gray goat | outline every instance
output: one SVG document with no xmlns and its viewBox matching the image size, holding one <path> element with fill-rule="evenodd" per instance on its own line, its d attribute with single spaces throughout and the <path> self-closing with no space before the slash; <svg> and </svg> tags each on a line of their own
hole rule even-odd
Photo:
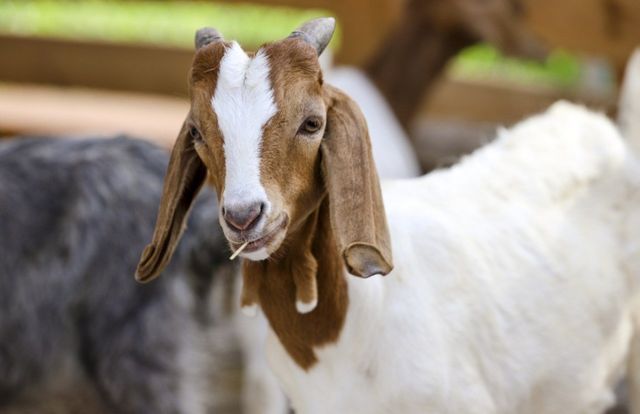
<svg viewBox="0 0 640 414">
<path fill-rule="evenodd" d="M 120 137 L 116 139 L 61 140 L 28 138 L 0 141 L 0 413 L 81 413 L 158 414 L 220 412 L 237 411 L 239 403 L 238 347 L 233 345 L 231 319 L 223 306 L 212 306 L 211 295 L 229 289 L 232 270 L 225 255 L 228 249 L 217 226 L 215 196 L 207 191 L 195 207 L 185 237 L 164 277 L 146 286 L 135 283 L 133 276 L 139 255 L 152 232 L 169 155 L 145 142 Z"/>
</svg>

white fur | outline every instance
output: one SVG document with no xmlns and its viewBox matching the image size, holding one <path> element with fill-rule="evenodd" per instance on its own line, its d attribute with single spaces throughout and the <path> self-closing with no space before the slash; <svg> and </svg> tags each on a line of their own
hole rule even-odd
<svg viewBox="0 0 640 414">
<path fill-rule="evenodd" d="M 241 310 L 244 315 L 250 317 L 254 317 L 257 315 L 258 311 L 258 305 L 256 304 L 252 304 L 250 305 L 245 305 L 241 307 Z"/>
<path fill-rule="evenodd" d="M 625 73 L 624 84 L 622 88 L 619 109 L 618 120 L 624 135 L 636 145 L 636 150 L 640 153 L 640 48 L 636 49 L 628 63 Z"/>
<path fill-rule="evenodd" d="M 390 275 L 362 280 L 348 275 L 349 306 L 346 320 L 337 343 L 317 348 L 318 363 L 305 372 L 293 361 L 272 332 L 267 342 L 268 357 L 297 413 L 388 413 L 601 414 L 613 401 L 612 387 L 623 376 L 638 312 L 638 277 L 640 269 L 640 188 L 638 163 L 612 123 L 605 117 L 567 103 L 558 103 L 548 111 L 501 133 L 498 139 L 452 168 L 415 179 L 389 182 L 382 186 L 393 246 L 395 269 Z"/>
<path fill-rule="evenodd" d="M 241 253 L 241 256 L 246 259 L 254 261 L 259 261 L 267 259 L 269 256 L 268 250 L 265 248 L 261 248 L 253 252 L 244 253 Z"/>
<path fill-rule="evenodd" d="M 389 105 L 375 86 L 361 70 L 356 68 L 343 66 L 326 70 L 325 77 L 328 82 L 344 91 L 359 105 L 367 121 L 371 140 L 374 160 L 380 177 L 387 178 L 406 178 L 418 176 L 421 171 L 418 160 L 409 138 L 398 121 Z"/>
<path fill-rule="evenodd" d="M 317 305 L 317 298 L 311 301 L 312 302 L 307 303 L 300 301 L 296 301 L 296 308 L 299 313 L 304 314 L 308 313 L 315 309 Z"/>
<path fill-rule="evenodd" d="M 235 41 L 221 59 L 216 89 L 212 101 L 212 108 L 217 116 L 218 124 L 224 140 L 224 149 L 226 169 L 225 188 L 223 197 L 224 207 L 242 206 L 258 201 L 268 203 L 266 192 L 260 181 L 260 151 L 263 127 L 277 111 L 269 76 L 269 64 L 267 56 L 260 50 L 252 60 Z M 267 209 L 265 216 L 269 214 Z"/>
</svg>

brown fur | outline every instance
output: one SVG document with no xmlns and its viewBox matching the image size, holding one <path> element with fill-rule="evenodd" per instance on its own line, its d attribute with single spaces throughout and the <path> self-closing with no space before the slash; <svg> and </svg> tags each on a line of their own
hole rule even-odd
<svg viewBox="0 0 640 414">
<path fill-rule="evenodd" d="M 148 282 L 157 276 L 168 263 L 175 249 L 183 231 L 186 218 L 189 212 L 191 205 L 204 182 L 207 176 L 207 171 L 205 166 L 197 155 L 189 131 L 193 117 L 191 113 L 182 126 L 171 155 L 163 187 L 163 192 L 152 241 L 143 251 L 136 272 L 136 279 L 140 282 Z M 220 60 L 224 54 L 224 48 L 222 44 L 218 43 L 198 50 L 195 55 L 190 76 L 190 81 L 192 85 L 192 111 L 202 108 L 202 105 L 193 105 L 202 99 L 202 91 L 210 87 L 214 88 L 217 80 L 217 67 L 211 65 Z M 216 120 L 209 120 L 204 125 L 214 124 L 217 130 Z"/>
<path fill-rule="evenodd" d="M 344 269 L 357 276 L 366 277 L 376 274 L 387 274 L 392 268 L 390 243 L 378 179 L 374 164 L 365 120 L 357 105 L 341 92 L 323 83 L 315 49 L 300 39 L 287 39 L 263 47 L 271 65 L 271 80 L 278 111 L 264 127 L 261 151 L 261 181 L 268 195 L 272 212 L 266 223 L 277 223 L 284 215 L 286 227 L 283 238 L 273 244 L 270 258 L 261 262 L 244 261 L 243 305 L 260 303 L 274 331 L 289 354 L 303 368 L 308 368 L 317 360 L 312 348 L 337 340 L 346 316 L 348 296 Z M 192 70 L 192 109 L 173 150 L 153 241 L 143 254 L 138 271 L 138 280 L 148 280 L 162 270 L 174 249 L 194 191 L 203 181 L 202 166 L 206 165 L 210 181 L 219 195 L 224 193 L 225 173 L 223 140 L 210 104 L 215 88 L 215 68 L 224 53 L 220 42 L 207 46 L 197 53 Z M 324 129 L 312 134 L 301 132 L 300 125 L 310 116 L 321 118 L 325 125 Z M 296 311 L 295 302 L 310 303 L 317 299 L 317 307 L 311 313 L 301 314 Z M 202 141 L 194 143 L 186 132 L 192 124 L 201 130 Z"/>
<path fill-rule="evenodd" d="M 333 342 L 337 340 L 345 319 L 348 302 L 348 296 L 342 261 L 336 253 L 337 249 L 330 226 L 328 203 L 323 203 L 321 208 L 313 213 L 302 228 L 290 237 L 285 257 L 278 260 L 268 260 L 260 262 L 244 261 L 243 272 L 258 281 L 260 304 L 268 319 L 272 328 L 291 357 L 304 369 L 311 367 L 317 360 L 313 347 Z M 296 280 L 300 275 L 318 280 L 318 304 L 314 311 L 306 314 L 299 314 L 295 308 L 297 285 Z M 305 245 L 297 245 L 298 239 L 305 239 L 308 228 L 317 226 L 318 230 L 314 235 L 310 250 Z M 309 268 L 309 258 L 315 265 Z"/>
<path fill-rule="evenodd" d="M 379 181 L 373 158 L 366 122 L 357 105 L 339 90 L 328 88 L 329 101 L 328 122 L 322 147 L 324 180 L 328 190 L 331 204 L 331 222 L 336 236 L 338 248 L 342 255 L 348 271 L 356 276 L 368 277 L 374 274 L 387 274 L 392 270 L 391 248 Z"/>
</svg>

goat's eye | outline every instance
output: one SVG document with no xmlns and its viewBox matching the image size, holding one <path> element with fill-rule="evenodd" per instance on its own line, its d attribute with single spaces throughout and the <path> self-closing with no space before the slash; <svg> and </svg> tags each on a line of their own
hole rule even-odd
<svg viewBox="0 0 640 414">
<path fill-rule="evenodd" d="M 322 128 L 322 119 L 314 116 L 315 117 L 310 117 L 305 120 L 300 127 L 299 132 L 307 135 L 312 134 L 318 131 Z"/>
<path fill-rule="evenodd" d="M 200 142 L 203 140 L 199 131 L 195 126 L 191 126 L 189 130 L 189 133 L 191 137 L 194 142 Z"/>
</svg>

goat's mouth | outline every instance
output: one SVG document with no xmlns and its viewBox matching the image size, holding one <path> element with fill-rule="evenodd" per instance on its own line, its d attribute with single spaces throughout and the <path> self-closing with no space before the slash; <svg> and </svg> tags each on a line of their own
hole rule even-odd
<svg viewBox="0 0 640 414">
<path fill-rule="evenodd" d="M 228 240 L 233 251 L 235 251 L 242 247 L 245 243 L 249 243 L 241 251 L 240 255 L 251 260 L 261 260 L 267 257 L 254 257 L 250 253 L 255 253 L 264 248 L 266 256 L 273 252 L 275 244 L 279 245 L 281 243 L 275 243 L 279 239 L 283 239 L 283 235 L 288 225 L 288 217 L 286 213 L 282 213 L 274 220 L 272 225 L 267 226 L 267 229 L 259 236 L 251 239 L 247 237 L 239 240 Z"/>
</svg>

